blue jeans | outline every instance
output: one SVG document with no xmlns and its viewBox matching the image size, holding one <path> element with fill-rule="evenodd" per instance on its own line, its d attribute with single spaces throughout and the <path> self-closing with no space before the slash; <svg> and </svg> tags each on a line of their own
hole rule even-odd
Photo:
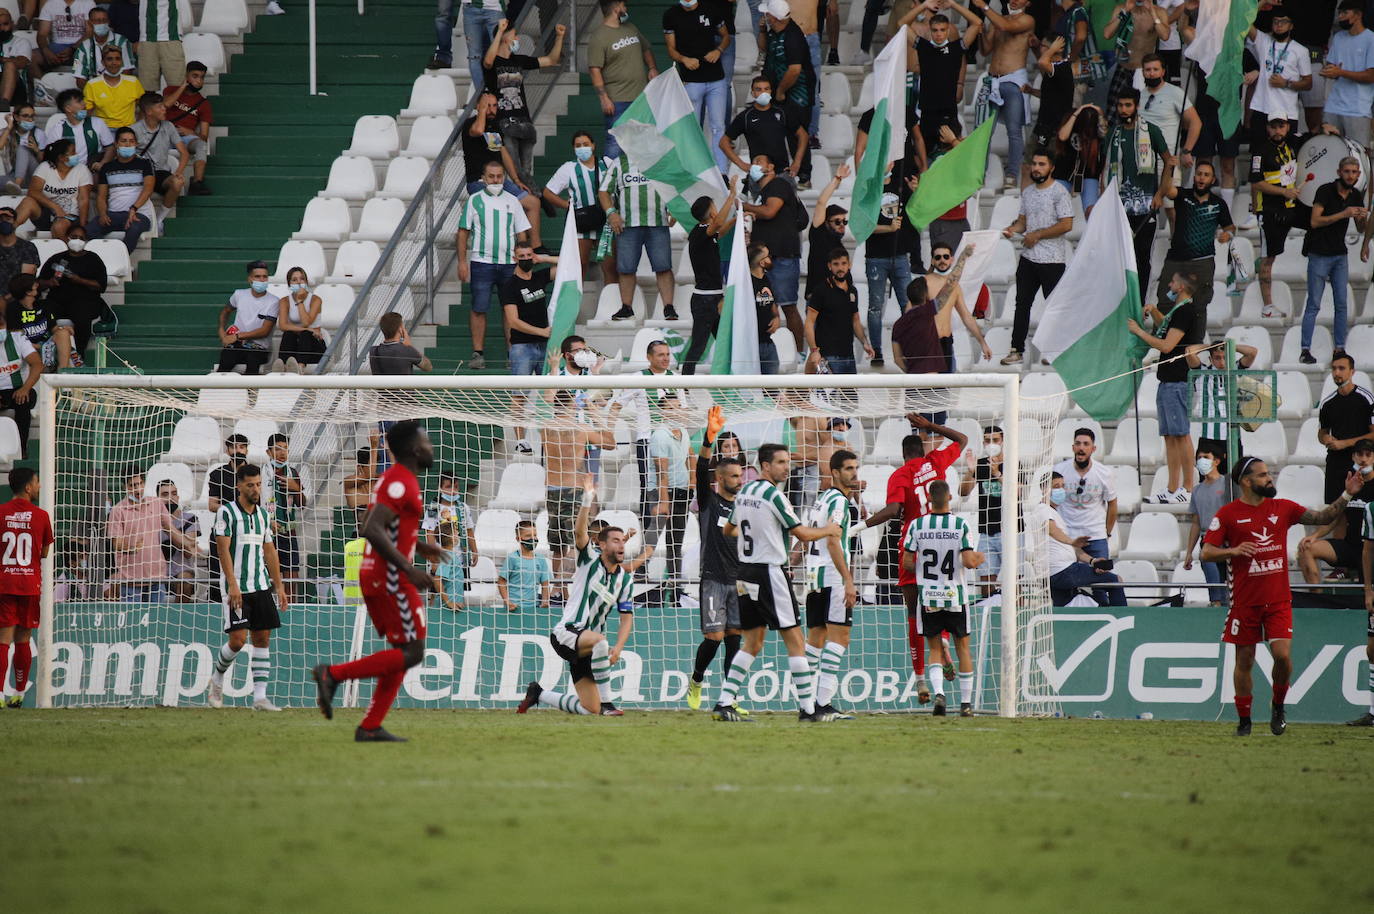
<svg viewBox="0 0 1374 914">
<path fill-rule="evenodd" d="M 544 344 L 527 342 L 511 344 L 509 352 L 510 371 L 512 375 L 537 375 L 542 373 L 541 368 L 546 363 L 547 349 Z"/>
<path fill-rule="evenodd" d="M 819 28 L 818 31 L 806 37 L 810 51 L 813 74 L 816 84 L 812 87 L 813 93 L 809 131 L 810 136 L 814 138 L 818 136 L 821 103 L 819 91 L 819 81 L 822 70 L 821 38 Z M 824 27 L 823 16 L 818 26 Z"/>
<path fill-rule="evenodd" d="M 773 288 L 776 303 L 779 308 L 797 305 L 800 283 L 800 259 L 796 257 L 779 258 L 774 257 L 768 276 Z"/>
<path fill-rule="evenodd" d="M 1307 260 L 1307 296 L 1301 331 L 1301 346 L 1303 350 L 1310 349 L 1323 293 L 1328 282 L 1332 285 L 1335 320 L 1333 337 L 1335 349 L 1344 349 L 1347 332 L 1347 300 L 1348 262 L 1345 254 L 1333 255 L 1310 254 Z"/>
<path fill-rule="evenodd" d="M 1085 211 L 1091 209 L 1096 203 L 1100 196 L 1100 186 L 1099 179 L 1091 178 L 1084 178 L 1080 198 Z M 1061 185 L 1072 194 L 1073 190 L 1070 180 L 1056 179 L 1057 183 Z"/>
<path fill-rule="evenodd" d="M 1209 601 L 1213 603 L 1224 604 L 1226 601 L 1227 591 L 1225 586 L 1226 574 L 1222 564 L 1215 562 L 1200 562 L 1202 570 L 1205 579 L 1209 585 L 1222 585 L 1208 587 Z"/>
<path fill-rule="evenodd" d="M 1050 577 L 1050 587 L 1053 606 L 1067 606 L 1079 588 L 1093 587 L 1093 599 L 1101 606 L 1126 606 L 1127 602 L 1124 590 L 1120 588 L 1095 587 L 1096 584 L 1111 583 L 1120 583 L 1120 578 L 1112 573 L 1097 573 L 1090 564 L 1080 562 L 1076 562 Z"/>
<path fill-rule="evenodd" d="M 857 374 L 857 361 L 853 358 L 823 356 L 823 359 L 828 369 L 831 374 Z"/>
<path fill-rule="evenodd" d="M 684 82 L 684 87 L 696 113 L 698 121 L 702 124 L 718 167 L 724 173 L 728 171 L 729 162 L 719 144 L 724 133 L 727 108 L 727 79 L 713 82 Z"/>
<path fill-rule="evenodd" d="M 905 255 L 891 258 L 867 258 L 866 263 L 866 272 L 868 295 L 868 308 L 867 323 L 869 339 L 877 359 L 882 357 L 883 315 L 889 284 L 900 302 L 905 301 L 907 286 L 911 283 L 910 263 Z"/>
<path fill-rule="evenodd" d="M 762 5 L 763 7 L 763 0 L 747 0 L 751 18 L 752 26 L 752 40 L 757 44 L 758 37 L 763 16 Z"/>
<path fill-rule="evenodd" d="M 434 55 L 435 59 L 446 66 L 452 65 L 452 33 L 457 21 L 455 7 L 459 5 L 459 0 L 437 0 L 437 8 L 435 20 L 435 28 L 436 42 Z"/>
<path fill-rule="evenodd" d="M 141 237 L 151 226 L 150 220 L 145 216 L 136 212 L 132 227 L 125 228 L 129 215 L 127 211 L 109 212 L 110 222 L 108 226 L 102 225 L 98 217 L 90 220 L 85 227 L 88 236 L 93 240 L 112 234 L 123 232 L 123 242 L 130 253 L 136 248 Z"/>
<path fill-rule="evenodd" d="M 473 87 L 482 85 L 482 60 L 495 35 L 497 25 L 505 14 L 498 10 L 485 10 L 469 4 L 463 4 L 463 29 L 467 45 L 468 63 Z M 447 51 L 451 63 L 451 46 Z M 436 17 L 436 29 L 439 21 Z"/>
<path fill-rule="evenodd" d="M 1092 539 L 1083 547 L 1083 551 L 1094 558 L 1100 558 L 1104 559 L 1109 557 L 1108 539 L 1103 538 L 1101 539 Z"/>
<path fill-rule="evenodd" d="M 1004 175 L 1019 178 L 1021 162 L 1024 153 L 1026 100 L 1020 88 L 1013 82 L 1004 80 L 1000 83 L 1003 105 L 997 109 L 997 120 L 1006 130 L 1008 138 L 1008 150 L 1007 159 L 1004 165 Z"/>
<path fill-rule="evenodd" d="M 762 374 L 769 375 L 777 374 L 780 362 L 775 342 L 768 341 L 759 343 L 760 363 L 760 370 Z"/>
<path fill-rule="evenodd" d="M 616 260 L 618 273 L 632 275 L 637 273 L 642 254 L 647 251 L 650 267 L 655 274 L 667 272 L 672 269 L 671 254 L 671 234 L 668 226 L 626 226 L 616 240 Z"/>
<path fill-rule="evenodd" d="M 486 315 L 492 301 L 493 293 L 499 291 L 499 287 L 512 278 L 515 264 L 495 264 L 473 261 L 470 264 L 470 289 L 471 295 L 470 306 L 473 312 Z"/>
<path fill-rule="evenodd" d="M 168 602 L 167 590 L 162 582 L 144 582 L 135 584 L 123 584 L 120 588 L 120 601 L 125 602 L 136 602 L 154 604 L 164 604 Z"/>
<path fill-rule="evenodd" d="M 614 135 L 608 132 L 605 138 L 605 147 L 604 156 L 613 159 L 619 158 L 622 151 Z M 613 114 L 605 117 L 605 125 L 608 131 L 623 112 L 630 106 L 631 102 L 613 102 Z"/>
</svg>

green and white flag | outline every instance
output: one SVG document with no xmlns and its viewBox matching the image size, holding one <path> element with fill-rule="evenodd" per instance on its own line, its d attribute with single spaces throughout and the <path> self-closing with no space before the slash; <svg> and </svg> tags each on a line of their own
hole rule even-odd
<svg viewBox="0 0 1374 914">
<path fill-rule="evenodd" d="M 971 198 L 983 186 L 991 138 L 997 118 L 988 118 L 953 149 L 938 157 L 921 177 L 919 185 L 908 201 L 906 212 L 911 225 L 919 231 L 950 210 Z"/>
<path fill-rule="evenodd" d="M 1115 181 L 1108 185 L 1091 214 L 1071 263 L 1047 300 L 1044 315 L 1033 338 L 1034 345 L 1060 375 L 1075 401 L 1094 419 L 1106 423 L 1120 419 L 1131 406 L 1140 378 L 1138 370 L 1148 347 L 1127 329 L 1127 320 L 1142 318 L 1142 302 L 1132 233 Z"/>
<path fill-rule="evenodd" d="M 1195 38 L 1185 52 L 1185 56 L 1197 62 L 1208 78 L 1208 94 L 1219 103 L 1218 118 L 1223 136 L 1230 136 L 1238 127 L 1242 113 L 1240 96 L 1243 76 L 1243 57 L 1246 38 L 1257 16 L 1260 0 L 1200 0 Z"/>
<path fill-rule="evenodd" d="M 562 341 L 574 332 L 582 301 L 582 265 L 574 216 L 569 212 L 566 220 L 552 292 L 548 306 L 548 321 L 551 331 L 547 346 L 549 359 L 557 359 Z"/>
<path fill-rule="evenodd" d="M 690 211 L 691 204 L 702 195 L 711 196 L 719 206 L 726 196 L 725 185 L 699 121 L 675 67 L 671 67 L 648 83 L 644 91 L 622 114 L 610 131 L 628 157 L 631 167 L 654 183 L 673 217 L 687 228 L 694 224 Z"/>
<path fill-rule="evenodd" d="M 887 171 L 892 162 L 901 157 L 905 144 L 905 119 L 907 52 L 910 42 L 907 26 L 903 26 L 887 44 L 875 60 L 873 76 L 874 110 L 864 155 L 858 164 L 854 182 L 854 194 L 849 216 L 851 233 L 857 243 L 867 241 L 876 226 L 879 215 Z"/>
<path fill-rule="evenodd" d="M 736 230 L 731 232 L 732 240 L 728 275 L 717 332 L 712 352 L 711 373 L 717 375 L 756 375 L 760 373 L 759 336 L 756 305 L 743 231 L 738 229 L 743 225 L 743 210 L 740 206 L 736 216 Z"/>
</svg>

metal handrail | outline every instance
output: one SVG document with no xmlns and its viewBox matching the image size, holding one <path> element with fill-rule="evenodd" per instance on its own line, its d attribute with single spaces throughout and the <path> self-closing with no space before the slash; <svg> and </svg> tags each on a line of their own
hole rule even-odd
<svg viewBox="0 0 1374 914">
<path fill-rule="evenodd" d="M 366 361 L 371 347 L 381 339 L 376 322 L 387 311 L 401 312 L 412 329 L 433 313 L 435 295 L 445 275 L 455 268 L 456 250 L 448 241 L 456 231 L 456 221 L 467 196 L 461 154 L 461 129 L 474 110 L 475 95 L 464 107 L 450 135 L 338 329 L 333 334 L 317 371 L 357 373 Z M 571 41 L 565 40 L 568 67 L 531 71 L 526 80 L 526 93 L 532 118 L 539 117 L 563 74 L 574 71 L 575 54 L 567 54 Z M 565 10 L 577 10 L 572 0 L 562 0 L 541 28 L 540 45 L 546 49 Z M 538 4 L 526 3 L 513 27 L 518 30 Z M 569 29 L 568 40 L 576 34 L 578 23 Z"/>
</svg>

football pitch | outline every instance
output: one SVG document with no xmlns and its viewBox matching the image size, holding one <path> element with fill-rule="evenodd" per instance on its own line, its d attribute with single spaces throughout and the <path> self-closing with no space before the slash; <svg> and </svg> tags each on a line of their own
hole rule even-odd
<svg viewBox="0 0 1374 914">
<path fill-rule="evenodd" d="M 875 715 L 826 725 L 799 725 L 792 715 L 760 715 L 749 725 L 713 724 L 705 714 L 629 712 L 623 719 L 575 718 L 556 713 L 397 711 L 386 723 L 409 744 L 354 744 L 357 711 L 342 711 L 331 724 L 312 712 L 125 710 L 0 711 L 0 753 L 6 782 L 0 860 L 5 910 L 105 912 L 524 911 L 1064 911 L 1369 910 L 1373 903 L 1374 732 L 1300 723 L 1276 739 L 1260 719 L 1250 739 L 1232 737 L 1232 723 L 970 719 Z"/>
</svg>

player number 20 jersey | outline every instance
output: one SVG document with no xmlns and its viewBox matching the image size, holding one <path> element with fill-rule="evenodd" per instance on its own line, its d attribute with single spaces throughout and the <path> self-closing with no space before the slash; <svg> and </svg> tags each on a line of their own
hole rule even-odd
<svg viewBox="0 0 1374 914">
<path fill-rule="evenodd" d="M 851 502 L 838 489 L 832 488 L 820 493 L 818 500 L 807 512 L 807 524 L 814 527 L 825 527 L 832 523 L 839 525 L 841 532 L 839 543 L 843 555 L 848 559 L 850 555 L 853 528 L 851 522 Z M 808 591 L 818 591 L 831 586 L 839 586 L 841 579 L 833 561 L 829 547 L 829 539 L 811 541 L 807 546 L 805 560 Z"/>
<path fill-rule="evenodd" d="M 914 554 L 916 582 L 919 588 L 922 605 L 928 609 L 961 608 L 967 605 L 967 591 L 961 553 L 972 549 L 969 529 L 965 519 L 948 513 L 926 515 L 914 519 L 908 527 L 901 548 Z"/>
</svg>

